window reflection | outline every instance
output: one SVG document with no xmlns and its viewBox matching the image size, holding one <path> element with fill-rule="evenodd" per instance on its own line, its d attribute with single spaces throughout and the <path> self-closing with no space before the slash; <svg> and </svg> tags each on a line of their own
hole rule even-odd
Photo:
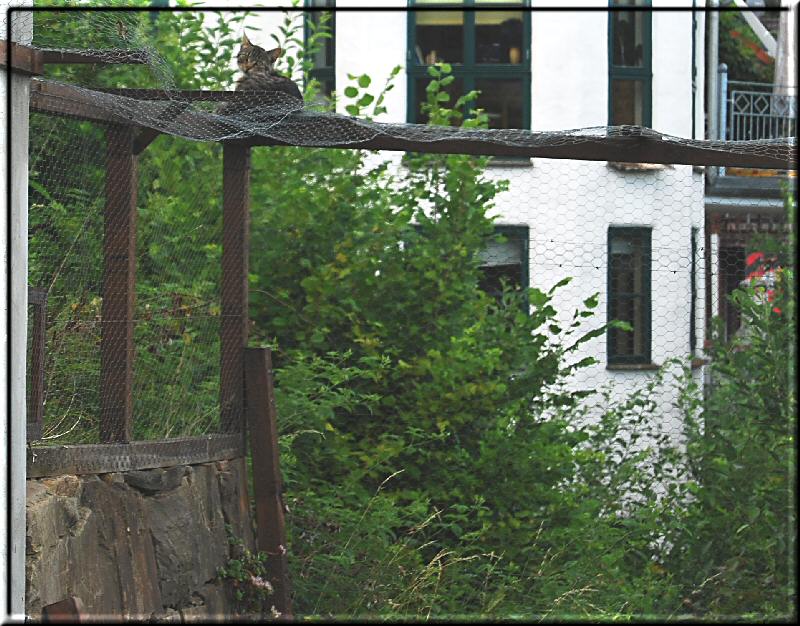
<svg viewBox="0 0 800 626">
<path fill-rule="evenodd" d="M 454 64 L 463 63 L 464 35 L 464 12 L 446 11 L 421 11 L 416 13 L 416 43 L 414 53 L 416 63 L 422 65 L 431 65 L 438 62 L 445 62 Z"/>
<path fill-rule="evenodd" d="M 523 39 L 523 15 L 521 11 L 499 11 L 485 12 L 477 11 L 475 15 L 475 35 L 476 41 L 475 62 L 481 64 L 489 63 L 494 64 L 505 63 L 518 64 L 522 61 Z"/>
<path fill-rule="evenodd" d="M 609 328 L 609 360 L 644 361 L 649 358 L 649 340 L 648 336 L 649 314 L 649 291 L 647 279 L 650 271 L 649 248 L 650 232 L 640 229 L 630 229 L 620 228 L 610 233 L 609 244 L 609 319 L 627 322 L 632 327 L 632 331 L 613 328 Z"/>
<path fill-rule="evenodd" d="M 523 105 L 522 80 L 512 80 L 475 79 L 476 89 L 481 92 L 477 100 L 477 106 L 485 110 L 489 118 L 489 127 L 493 129 L 523 129 Z"/>
<path fill-rule="evenodd" d="M 643 80 L 629 80 L 615 79 L 611 81 L 612 97 L 612 114 L 611 125 L 644 125 L 644 119 Z"/>
<path fill-rule="evenodd" d="M 612 47 L 612 62 L 614 66 L 629 67 L 643 67 L 644 61 L 644 26 L 645 14 L 640 11 L 630 11 L 618 10 L 612 12 L 612 30 L 613 36 Z M 646 6 L 643 0 L 617 0 L 613 6 Z"/>
</svg>

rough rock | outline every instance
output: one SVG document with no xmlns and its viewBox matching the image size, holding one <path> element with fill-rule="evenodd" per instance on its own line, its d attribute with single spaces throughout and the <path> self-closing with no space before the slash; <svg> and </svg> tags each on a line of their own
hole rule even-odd
<svg viewBox="0 0 800 626">
<path fill-rule="evenodd" d="M 249 498 L 247 494 L 246 475 L 244 458 L 230 461 L 218 461 L 217 465 L 223 516 L 226 524 L 230 525 L 235 536 L 243 540 L 245 546 L 252 551 L 255 547 L 255 540 L 252 522 L 252 517 L 249 510 Z"/>
<path fill-rule="evenodd" d="M 230 552 L 224 526 L 226 522 L 252 546 L 252 530 L 240 460 L 154 470 L 28 480 L 27 487 L 27 552 L 26 611 L 33 620 L 40 618 L 42 607 L 70 596 L 79 596 L 90 618 L 131 618 L 162 622 L 190 620 L 220 620 L 230 613 L 231 602 L 217 576 L 218 568 L 226 564 Z"/>
<path fill-rule="evenodd" d="M 224 529 L 224 523 L 214 467 L 209 465 L 197 465 L 188 470 L 180 486 L 166 494 L 159 494 L 147 499 L 151 533 L 163 602 L 165 606 L 180 607 L 190 602 L 192 592 L 216 576 L 218 567 L 226 563 L 228 556 L 228 544 Z"/>
<path fill-rule="evenodd" d="M 160 469 L 140 470 L 127 472 L 124 476 L 125 482 L 130 486 L 148 495 L 169 491 L 180 486 L 185 470 L 185 466 L 179 466 L 166 469 Z"/>
</svg>

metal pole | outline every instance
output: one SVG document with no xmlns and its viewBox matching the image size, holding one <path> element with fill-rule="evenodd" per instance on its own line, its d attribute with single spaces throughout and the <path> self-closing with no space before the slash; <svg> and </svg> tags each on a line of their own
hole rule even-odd
<svg viewBox="0 0 800 626">
<path fill-rule="evenodd" d="M 708 139 L 718 139 L 717 113 L 718 99 L 717 89 L 718 85 L 717 79 L 719 34 L 719 13 L 715 10 L 718 5 L 717 0 L 709 0 L 708 5 L 711 11 L 708 15 L 708 22 L 707 63 L 706 80 L 708 88 L 708 94 L 706 108 L 708 119 Z"/>
<path fill-rule="evenodd" d="M 0 168 L 2 179 L 0 198 L 0 248 L 10 267 L 0 272 L 0 334 L 5 344 L 0 353 L 0 376 L 3 380 L 0 395 L 0 433 L 4 441 L 0 445 L 0 466 L 2 470 L 0 481 L 0 499 L 8 508 L 8 515 L 4 505 L 0 523 L 0 621 L 10 617 L 17 622 L 25 618 L 26 450 L 26 361 L 28 305 L 27 283 L 28 265 L 28 141 L 30 76 L 14 71 L 3 71 L 0 80 L 0 115 L 4 128 L 0 142 Z M 28 45 L 32 39 L 33 21 L 31 12 L 18 9 L 33 4 L 32 0 L 14 1 L 15 12 L 6 12 L 12 2 L 0 0 L 4 18 L 0 20 L 0 38 Z M 9 68 L 13 66 L 13 59 L 8 59 Z"/>
<path fill-rule="evenodd" d="M 718 126 L 719 139 L 724 142 L 727 138 L 727 104 L 728 82 L 728 68 L 725 63 L 721 63 L 718 70 L 719 82 L 719 92 L 718 96 L 719 118 Z M 718 176 L 725 176 L 725 167 L 718 167 Z"/>
</svg>

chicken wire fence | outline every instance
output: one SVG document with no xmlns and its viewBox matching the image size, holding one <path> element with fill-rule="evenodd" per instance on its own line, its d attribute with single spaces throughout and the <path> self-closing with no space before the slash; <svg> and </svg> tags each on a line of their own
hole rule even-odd
<svg viewBox="0 0 800 626">
<path fill-rule="evenodd" d="M 36 444 L 91 443 L 112 438 L 118 427 L 107 416 L 130 412 L 133 430 L 119 439 L 149 440 L 231 431 L 222 415 L 220 381 L 238 375 L 242 364 L 227 360 L 221 347 L 226 284 L 223 272 L 223 144 L 250 150 L 250 313 L 246 331 L 253 340 L 289 344 L 295 339 L 281 336 L 290 316 L 305 323 L 304 340 L 313 344 L 325 308 L 359 307 L 351 301 L 364 296 L 372 307 L 392 292 L 371 286 L 373 293 L 329 289 L 330 301 L 312 301 L 296 268 L 314 257 L 332 267 L 348 255 L 374 255 L 375 275 L 393 281 L 405 271 L 419 288 L 419 300 L 435 300 L 442 289 L 442 275 L 413 275 L 415 247 L 403 239 L 425 230 L 421 222 L 440 220 L 422 193 L 410 215 L 401 211 L 403 191 L 410 190 L 408 156 L 424 152 L 490 154 L 482 177 L 503 187 L 486 209 L 495 226 L 476 251 L 481 289 L 501 300 L 504 285 L 547 291 L 566 277 L 572 280 L 557 290 L 552 304 L 566 326 L 577 308 L 597 294 L 597 323 L 613 319 L 628 322 L 630 329 L 613 329 L 585 343 L 574 358 L 596 361 L 573 376 L 571 385 L 623 395 L 644 384 L 659 366 L 675 358 L 693 366 L 696 378 L 703 379 L 703 350 L 713 318 L 720 317 L 727 335 L 738 333 L 740 323 L 728 295 L 746 279 L 759 232 L 783 239 L 789 231 L 777 197 L 752 197 L 707 219 L 704 168 L 689 163 L 763 164 L 783 176 L 793 157 L 795 142 L 787 138 L 740 142 L 688 140 L 633 126 L 587 128 L 555 132 L 388 123 L 334 113 L 318 100 L 303 102 L 286 90 L 230 92 L 229 69 L 200 83 L 160 46 L 195 46 L 179 38 L 204 18 L 183 13 L 180 23 L 163 13 L 47 11 L 32 14 L 33 45 L 55 61 L 31 85 L 29 189 L 29 286 L 47 298 L 32 298 L 29 331 L 29 391 L 41 376 L 40 395 L 30 410 L 41 411 L 42 425 Z M 365 180 L 396 192 L 397 212 L 409 225 L 389 242 L 384 231 L 355 231 L 359 205 L 330 211 L 338 196 L 372 202 L 370 194 L 342 193 L 336 180 Z M 680 436 L 673 392 L 664 387 L 658 406 L 666 432 Z M 399 329 L 433 323 L 412 307 L 395 310 L 393 324 Z M 233 41 L 236 17 L 219 14 L 221 43 Z M 316 201 L 329 210 L 327 230 L 314 227 Z M 337 148 L 371 150 L 361 161 L 338 157 Z M 270 267 L 262 259 L 265 249 L 280 249 L 284 256 Z M 230 240 L 244 259 L 248 254 L 246 240 Z M 442 249 L 442 256 L 461 263 L 460 250 Z M 43 336 L 36 331 L 36 308 L 45 315 Z M 211 52 L 205 63 L 231 65 Z M 128 357 L 109 361 L 108 350 Z M 280 281 L 295 275 L 294 286 Z"/>
</svg>

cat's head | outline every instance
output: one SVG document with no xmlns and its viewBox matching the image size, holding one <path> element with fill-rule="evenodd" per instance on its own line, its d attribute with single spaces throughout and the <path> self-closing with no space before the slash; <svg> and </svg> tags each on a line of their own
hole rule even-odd
<svg viewBox="0 0 800 626">
<path fill-rule="evenodd" d="M 265 71 L 272 71 L 274 62 L 282 55 L 282 49 L 279 47 L 268 51 L 250 42 L 245 32 L 244 33 L 239 51 L 237 55 L 237 63 L 239 68 L 242 72 L 246 73 L 254 69 L 259 69 Z"/>
</svg>

